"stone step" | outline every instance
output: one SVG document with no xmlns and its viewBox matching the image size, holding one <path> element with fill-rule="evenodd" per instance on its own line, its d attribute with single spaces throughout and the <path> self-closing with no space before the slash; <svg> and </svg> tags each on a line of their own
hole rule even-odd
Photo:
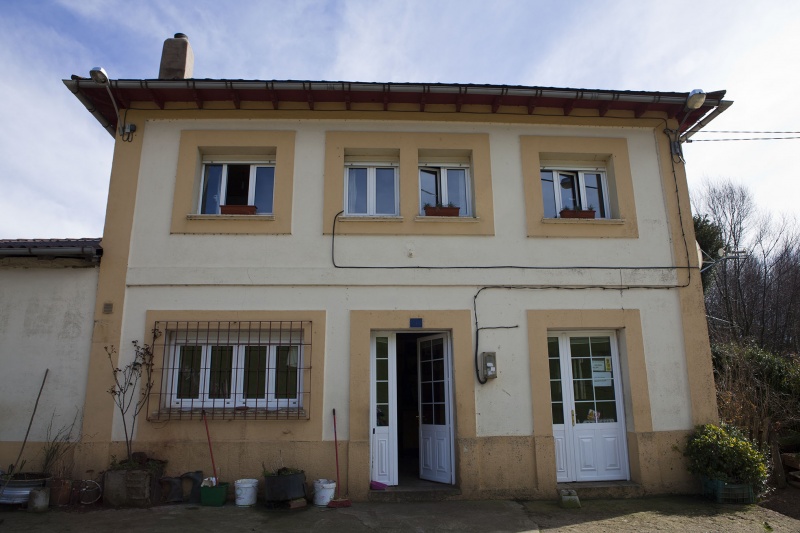
<svg viewBox="0 0 800 533">
<path fill-rule="evenodd" d="M 445 486 L 441 488 L 429 489 L 408 489 L 404 490 L 396 487 L 390 487 L 385 490 L 370 490 L 368 497 L 369 501 L 374 502 L 414 502 L 441 501 L 453 498 L 461 495 L 461 490 L 455 487 L 449 486 Z"/>
<path fill-rule="evenodd" d="M 645 492 L 643 487 L 637 483 L 626 481 L 614 481 L 612 482 L 591 482 L 561 483 L 557 484 L 557 490 L 575 490 L 580 500 L 639 498 L 644 496 Z"/>
</svg>

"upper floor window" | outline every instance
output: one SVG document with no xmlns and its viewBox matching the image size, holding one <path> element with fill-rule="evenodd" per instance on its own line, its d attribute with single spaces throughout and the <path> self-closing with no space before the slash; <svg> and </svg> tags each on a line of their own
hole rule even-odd
<svg viewBox="0 0 800 533">
<path fill-rule="evenodd" d="M 397 171 L 397 165 L 387 165 L 354 163 L 346 165 L 345 174 L 345 215 L 352 216 L 364 215 L 383 216 L 399 216 L 399 201 Z"/>
<path fill-rule="evenodd" d="M 205 162 L 204 167 L 199 210 L 200 214 L 256 214 L 273 215 L 273 197 L 275 181 L 275 167 L 273 162 L 261 163 Z"/>
<path fill-rule="evenodd" d="M 605 171 L 598 169 L 574 169 L 543 167 L 540 172 L 542 195 L 545 218 L 610 218 L 610 212 L 608 198 L 608 188 Z"/>
<path fill-rule="evenodd" d="M 433 207 L 445 207 L 458 208 L 458 216 L 472 216 L 471 191 L 469 172 L 469 165 L 465 164 L 457 165 L 425 165 L 419 167 L 419 190 L 420 206 L 419 211 L 420 215 L 434 215 L 439 214 L 429 208 Z"/>
</svg>

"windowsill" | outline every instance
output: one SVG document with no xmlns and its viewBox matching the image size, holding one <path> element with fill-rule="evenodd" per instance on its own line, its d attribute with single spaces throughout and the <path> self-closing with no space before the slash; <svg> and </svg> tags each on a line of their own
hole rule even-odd
<svg viewBox="0 0 800 533">
<path fill-rule="evenodd" d="M 275 215 L 266 214 L 246 215 L 220 215 L 198 214 L 190 214 L 186 215 L 186 220 L 228 220 L 271 221 L 275 221 Z"/>
<path fill-rule="evenodd" d="M 465 217 L 432 216 L 418 215 L 414 218 L 416 222 L 423 222 L 446 223 L 477 223 L 482 220 L 478 217 Z"/>
<path fill-rule="evenodd" d="M 542 223 L 549 224 L 574 224 L 605 225 L 623 225 L 626 221 L 623 219 L 590 219 L 568 218 L 542 218 Z"/>
<path fill-rule="evenodd" d="M 356 222 L 360 221 L 381 222 L 403 222 L 403 216 L 393 216 L 365 215 L 340 215 L 337 220 L 341 222 Z"/>
<path fill-rule="evenodd" d="M 274 420 L 305 421 L 309 420 L 308 414 L 304 408 L 282 408 L 278 409 L 250 408 L 246 409 L 228 408 L 207 408 L 194 408 L 190 409 L 172 408 L 165 408 L 149 414 L 148 421 L 185 421 L 202 419 L 204 410 L 208 419 L 241 420 Z"/>
</svg>

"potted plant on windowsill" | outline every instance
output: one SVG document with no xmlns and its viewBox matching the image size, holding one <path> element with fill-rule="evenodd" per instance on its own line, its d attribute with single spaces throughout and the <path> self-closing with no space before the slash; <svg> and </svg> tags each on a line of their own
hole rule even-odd
<svg viewBox="0 0 800 533">
<path fill-rule="evenodd" d="M 435 205 L 427 204 L 423 205 L 424 211 L 426 216 L 453 217 L 459 217 L 460 207 L 450 202 L 446 206 L 439 203 Z"/>
<path fill-rule="evenodd" d="M 254 205 L 220 205 L 221 215 L 255 215 L 257 211 L 257 207 Z"/>
<path fill-rule="evenodd" d="M 596 211 L 593 206 L 589 206 L 588 208 L 584 209 L 579 208 L 577 209 L 562 209 L 559 213 L 559 218 L 584 219 L 594 219 Z"/>
</svg>

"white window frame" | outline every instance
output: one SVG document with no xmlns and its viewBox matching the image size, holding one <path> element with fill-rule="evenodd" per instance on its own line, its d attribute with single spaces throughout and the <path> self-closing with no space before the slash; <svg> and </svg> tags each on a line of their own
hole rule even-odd
<svg viewBox="0 0 800 533">
<path fill-rule="evenodd" d="M 441 195 L 439 201 L 442 206 L 447 206 L 450 202 L 447 191 L 447 174 L 449 170 L 465 170 L 466 205 L 461 208 L 459 212 L 459 217 L 469 217 L 473 216 L 472 203 L 472 187 L 470 171 L 471 165 L 467 163 L 450 163 L 446 164 L 428 163 L 420 163 L 418 169 L 419 215 L 425 216 L 424 206 L 426 205 L 422 198 L 422 188 L 420 172 L 424 170 L 427 171 L 432 171 L 437 173 L 437 185 L 438 191 Z"/>
<path fill-rule="evenodd" d="M 204 160 L 201 171 L 200 191 L 197 208 L 197 213 L 207 215 L 221 214 L 219 213 L 203 213 L 202 209 L 204 197 L 203 193 L 207 174 L 207 168 L 210 166 L 222 165 L 222 173 L 218 206 L 227 205 L 226 200 L 228 172 L 228 165 L 249 165 L 250 169 L 248 185 L 248 200 L 246 205 L 255 205 L 255 193 L 257 168 L 273 168 L 272 209 L 270 212 L 258 212 L 257 215 L 273 215 L 275 208 L 274 201 L 275 179 L 275 161 L 271 160 L 254 162 L 249 160 L 245 161 L 227 160 Z"/>
<path fill-rule="evenodd" d="M 242 335 L 211 332 L 173 332 L 170 344 L 169 373 L 170 393 L 168 399 L 170 407 L 182 409 L 203 408 L 232 408 L 241 407 L 264 408 L 271 410 L 302 407 L 303 389 L 303 350 L 301 333 L 297 332 L 293 335 L 282 332 L 251 332 L 252 341 L 247 339 L 247 332 Z M 232 345 L 231 389 L 229 398 L 208 398 L 210 382 L 212 348 Z M 244 398 L 245 372 L 245 356 L 247 347 L 267 347 L 267 354 L 264 398 Z M 201 346 L 201 356 L 198 397 L 194 398 L 178 398 L 178 388 L 180 376 L 181 346 Z M 277 350 L 283 347 L 297 348 L 297 393 L 295 398 L 276 398 L 277 362 Z M 278 342 L 262 343 L 256 342 L 259 338 L 268 340 L 277 338 Z"/>
<path fill-rule="evenodd" d="M 605 219 L 611 219 L 607 172 L 605 167 L 556 166 L 545 165 L 540 168 L 539 182 L 538 187 L 542 188 L 541 179 L 541 171 L 548 171 L 553 172 L 554 176 L 554 195 L 557 218 L 560 211 L 564 208 L 562 205 L 561 196 L 558 192 L 557 186 L 560 181 L 559 174 L 566 174 L 575 176 L 578 185 L 580 208 L 584 210 L 588 208 L 586 196 L 586 187 L 585 174 L 599 174 L 602 189 L 603 199 L 603 213 L 606 215 L 596 218 Z"/>
<path fill-rule="evenodd" d="M 345 163 L 344 176 L 344 215 L 355 217 L 361 216 L 378 217 L 395 217 L 399 216 L 399 194 L 398 163 L 354 162 Z M 354 213 L 349 211 L 349 179 L 350 169 L 363 168 L 367 170 L 367 213 Z M 383 169 L 392 169 L 394 173 L 394 212 L 390 214 L 382 213 L 376 213 L 377 194 L 376 183 L 376 172 L 378 168 Z"/>
</svg>

